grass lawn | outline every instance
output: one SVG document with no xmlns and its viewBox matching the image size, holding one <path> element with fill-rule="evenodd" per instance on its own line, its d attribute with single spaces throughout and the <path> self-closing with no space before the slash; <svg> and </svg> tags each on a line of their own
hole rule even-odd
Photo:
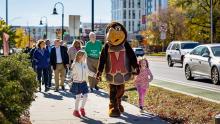
<svg viewBox="0 0 220 124">
<path fill-rule="evenodd" d="M 171 123 L 180 124 L 190 124 L 188 123 L 197 124 L 213 124 L 215 115 L 220 114 L 220 104 L 215 103 L 207 101 L 202 99 L 189 96 L 160 88 L 152 86 L 150 86 L 148 93 L 145 98 L 145 104 L 144 109 L 149 112 L 153 113 L 157 115 L 161 118 Z M 126 90 L 124 96 L 124 100 L 130 103 L 138 106 L 138 97 L 136 89 L 133 84 L 132 82 L 126 84 Z M 108 91 L 109 90 L 107 82 L 101 82 L 100 81 L 99 86 L 106 91 Z"/>
<path fill-rule="evenodd" d="M 165 56 L 166 54 L 166 52 L 159 52 L 157 53 L 152 53 L 147 56 Z"/>
</svg>

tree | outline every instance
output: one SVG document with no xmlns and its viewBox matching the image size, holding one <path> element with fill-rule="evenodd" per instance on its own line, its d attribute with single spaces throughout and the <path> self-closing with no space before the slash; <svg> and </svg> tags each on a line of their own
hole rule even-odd
<svg viewBox="0 0 220 124">
<path fill-rule="evenodd" d="M 22 28 L 17 28 L 16 31 L 15 36 L 16 34 L 15 42 L 16 40 L 16 47 L 19 48 L 25 48 L 28 44 L 29 46 L 29 36 L 25 34 L 25 30 Z"/>
<path fill-rule="evenodd" d="M 15 39 L 14 41 L 15 35 L 15 31 L 10 27 L 12 26 L 7 25 L 4 20 L 0 20 L 0 49 L 2 47 L 3 39 L 2 40 L 3 33 L 6 33 L 10 36 L 9 39 L 10 46 L 13 46 L 15 43 Z"/>
<path fill-rule="evenodd" d="M 190 28 L 194 28 L 199 29 L 199 31 L 200 35 L 204 36 L 204 40 L 208 40 L 210 39 L 210 26 L 211 28 L 210 19 L 210 10 L 211 6 L 210 4 L 210 0 L 183 0 L 179 1 L 176 1 L 175 7 L 180 7 L 180 6 L 186 11 L 185 14 L 186 18 L 188 18 L 189 22 L 188 21 Z M 220 41 L 220 2 L 219 0 L 213 0 L 213 5 L 212 3 L 213 11 L 213 41 L 215 42 Z M 209 37 L 207 37 L 208 35 Z"/>
</svg>

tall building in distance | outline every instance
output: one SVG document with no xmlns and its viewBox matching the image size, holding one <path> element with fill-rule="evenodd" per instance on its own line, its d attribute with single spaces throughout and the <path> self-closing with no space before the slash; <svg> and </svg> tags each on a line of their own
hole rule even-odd
<svg viewBox="0 0 220 124">
<path fill-rule="evenodd" d="M 146 15 L 149 15 L 153 13 L 157 13 L 164 9 L 166 9 L 168 6 L 168 1 L 173 1 L 171 0 L 145 0 L 145 4 L 146 2 L 145 7 Z"/>
<path fill-rule="evenodd" d="M 142 24 L 141 22 L 142 16 L 143 15 L 145 14 L 144 7 L 145 0 L 111 0 L 112 10 L 112 21 L 116 21 L 124 25 L 125 26 L 128 33 L 133 33 L 138 31 L 141 30 Z"/>
</svg>

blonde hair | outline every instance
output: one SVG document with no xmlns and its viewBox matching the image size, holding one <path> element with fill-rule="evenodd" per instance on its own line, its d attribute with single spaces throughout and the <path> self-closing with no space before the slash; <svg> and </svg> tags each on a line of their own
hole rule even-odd
<svg viewBox="0 0 220 124">
<path fill-rule="evenodd" d="M 72 47 L 76 48 L 76 43 L 79 43 L 81 49 L 82 45 L 82 44 L 80 40 L 75 39 L 72 44 Z"/>
<path fill-rule="evenodd" d="M 82 56 L 85 56 L 86 54 L 84 51 L 80 50 L 76 53 L 75 61 L 74 59 L 75 62 L 79 62 Z"/>
</svg>

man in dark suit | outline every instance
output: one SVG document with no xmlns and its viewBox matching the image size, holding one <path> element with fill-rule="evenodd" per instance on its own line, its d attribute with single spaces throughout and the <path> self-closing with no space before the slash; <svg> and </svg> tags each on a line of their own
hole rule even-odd
<svg viewBox="0 0 220 124">
<path fill-rule="evenodd" d="M 67 49 L 63 46 L 61 46 L 59 38 L 58 40 L 57 38 L 54 42 L 55 48 L 54 46 L 51 50 L 50 58 L 51 64 L 53 67 L 55 75 L 55 92 L 58 92 L 59 90 L 59 80 L 61 80 L 60 86 L 62 87 L 62 90 L 65 90 L 64 84 L 65 76 L 65 71 L 68 66 L 69 62 L 68 54 L 67 53 Z"/>
</svg>

